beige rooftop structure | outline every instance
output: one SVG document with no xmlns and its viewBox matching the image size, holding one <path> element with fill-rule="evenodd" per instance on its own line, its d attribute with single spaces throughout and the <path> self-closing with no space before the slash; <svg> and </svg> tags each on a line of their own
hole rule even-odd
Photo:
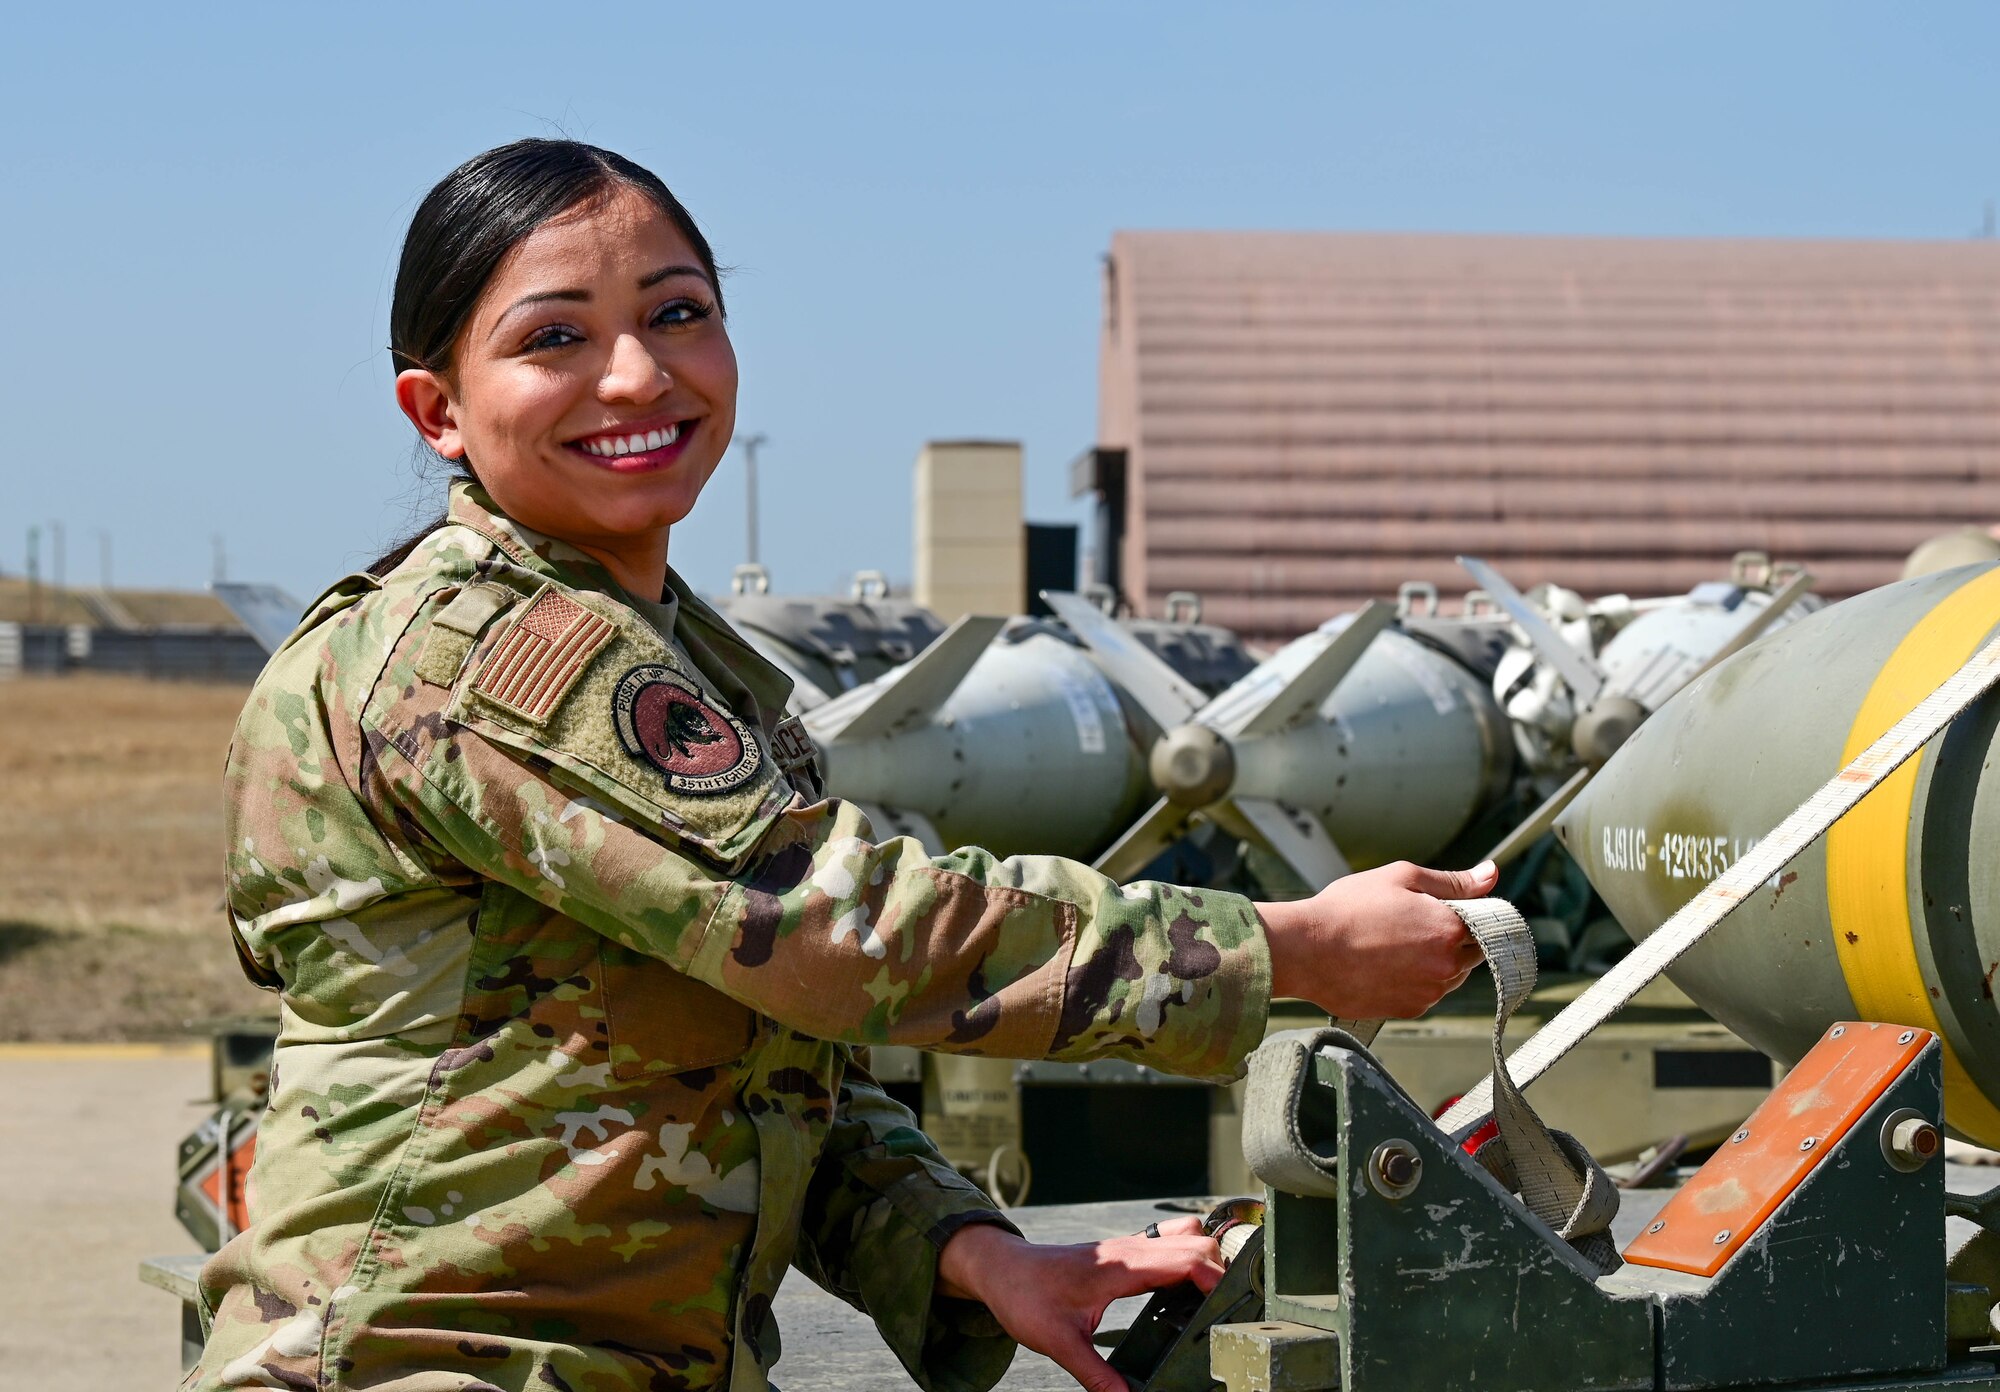
<svg viewBox="0 0 2000 1392">
<path fill-rule="evenodd" d="M 958 440 L 926 442 L 915 466 L 913 598 L 949 623 L 969 613 L 1009 615 L 1019 612 L 1025 602 L 1027 551 L 1023 520 L 1022 447 L 1015 441 Z"/>
<path fill-rule="evenodd" d="M 1725 573 L 1732 552 L 1753 548 L 1808 565 L 1831 597 L 1891 582 L 1918 541 L 1968 524 L 2000 521 L 2000 243 L 1622 239 L 1500 236 L 1146 232 L 1116 234 L 1106 264 L 1098 449 L 1084 460 L 1080 485 L 1126 492 L 1117 581 L 1150 614 L 1176 589 L 1201 593 L 1207 618 L 1266 641 L 1292 636 L 1367 598 L 1393 596 L 1403 580 L 1432 580 L 1448 595 L 1468 587 L 1454 555 L 1481 554 L 1523 586 L 1550 579 L 1587 593 L 1671 593 Z"/>
</svg>

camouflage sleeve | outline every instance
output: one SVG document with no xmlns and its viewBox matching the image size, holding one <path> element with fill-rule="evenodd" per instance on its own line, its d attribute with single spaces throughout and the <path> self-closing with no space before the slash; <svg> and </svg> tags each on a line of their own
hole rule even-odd
<svg viewBox="0 0 2000 1392">
<path fill-rule="evenodd" d="M 482 692 L 483 673 L 506 656 L 509 626 L 498 625 L 449 686 L 424 681 L 424 657 L 395 656 L 363 720 L 380 823 L 411 819 L 455 859 L 796 1029 L 823 1039 L 1019 1058 L 1130 1058 L 1177 1074 L 1228 1080 L 1262 1036 L 1269 995 L 1269 959 L 1262 928 L 1249 902 L 1236 895 L 1144 883 L 1124 887 L 1078 863 L 1051 857 L 998 858 L 974 849 L 934 858 L 910 838 L 877 841 L 865 816 L 849 803 L 796 797 L 748 728 L 703 705 L 719 775 L 674 776 L 677 755 L 637 743 L 620 723 L 651 688 L 678 681 L 697 705 L 702 697 L 643 636 L 621 629 L 559 703 L 529 713 Z"/>
<path fill-rule="evenodd" d="M 935 1294 L 937 1256 L 950 1236 L 971 1222 L 993 1223 L 1018 1233 L 982 1191 L 955 1171 L 920 1130 L 916 1116 L 892 1098 L 850 1056 L 827 1143 L 807 1191 L 794 1265 L 826 1290 L 867 1314 L 916 1383 L 927 1390 L 988 1388 L 1004 1374 L 1016 1347 L 985 1307 Z"/>
<path fill-rule="evenodd" d="M 461 731 L 414 782 L 408 809 L 458 860 L 803 1032 L 838 1042 L 896 1044 L 988 1056 L 1074 1060 L 1119 1056 L 1188 1076 L 1228 1081 L 1262 1037 L 1269 1000 L 1269 954 L 1254 909 L 1240 896 L 1147 883 L 1123 887 L 1077 863 L 1049 857 L 998 858 L 973 849 L 934 859 L 911 838 L 874 842 L 865 816 L 840 800 L 787 806 L 735 874 L 594 802 L 591 793 Z"/>
</svg>

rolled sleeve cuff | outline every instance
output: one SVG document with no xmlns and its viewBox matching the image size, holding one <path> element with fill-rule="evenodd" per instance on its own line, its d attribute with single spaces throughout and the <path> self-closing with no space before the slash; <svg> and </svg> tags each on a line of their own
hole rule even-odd
<svg viewBox="0 0 2000 1392">
<path fill-rule="evenodd" d="M 1079 1018 L 1094 1016 L 1062 1052 L 1081 1058 L 1104 1056 L 1122 1057 L 1166 1072 L 1220 1084 L 1243 1077 L 1246 1058 L 1263 1040 L 1271 1002 L 1271 958 L 1265 929 L 1251 901 L 1240 894 L 1143 883 L 1125 887 L 1119 903 L 1100 915 L 1107 930 L 1116 930 L 1120 917 L 1134 929 L 1134 939 L 1159 944 L 1157 959 L 1140 961 L 1137 978 L 1119 981 L 1117 998 L 1107 991 L 1101 999 L 1076 999 L 1074 982 L 1064 1012 Z"/>
<path fill-rule="evenodd" d="M 1272 967 L 1266 932 L 1252 902 L 1244 896 L 1203 891 L 1216 915 L 1226 915 L 1245 926 L 1233 946 L 1222 948 L 1223 964 L 1211 979 L 1211 988 L 1220 998 L 1211 1028 L 1194 1030 L 1187 1045 L 1199 1061 L 1189 1074 L 1218 1083 L 1232 1082 L 1244 1077 L 1247 1057 L 1264 1041 L 1272 998 Z"/>
</svg>

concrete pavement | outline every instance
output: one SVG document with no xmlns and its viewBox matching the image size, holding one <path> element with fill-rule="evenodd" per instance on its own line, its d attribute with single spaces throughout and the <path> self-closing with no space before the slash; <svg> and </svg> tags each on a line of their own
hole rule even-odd
<svg viewBox="0 0 2000 1392">
<path fill-rule="evenodd" d="M 120 1392 L 172 1388 L 178 1379 L 179 1310 L 172 1299 L 137 1282 L 140 1258 L 195 1247 L 173 1217 L 177 1142 L 206 1114 L 207 1062 L 206 1047 L 28 1045 L 0 1047 L 0 1392 L 60 1387 L 78 1392 Z"/>
</svg>

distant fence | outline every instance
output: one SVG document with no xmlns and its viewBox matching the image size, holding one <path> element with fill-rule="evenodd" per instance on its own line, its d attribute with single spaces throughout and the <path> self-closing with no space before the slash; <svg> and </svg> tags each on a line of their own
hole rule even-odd
<svg viewBox="0 0 2000 1392">
<path fill-rule="evenodd" d="M 261 670 L 269 654 L 256 640 L 243 630 L 192 626 L 169 626 L 126 630 L 78 625 L 44 625 L 0 623 L 0 679 L 21 674 L 115 673 L 167 679 L 249 683 Z"/>
</svg>

